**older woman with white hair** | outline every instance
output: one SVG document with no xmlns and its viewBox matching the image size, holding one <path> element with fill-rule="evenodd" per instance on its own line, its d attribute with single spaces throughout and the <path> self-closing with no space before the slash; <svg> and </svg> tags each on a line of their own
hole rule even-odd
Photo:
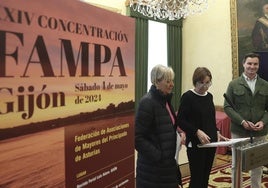
<svg viewBox="0 0 268 188">
<path fill-rule="evenodd" d="M 172 68 L 161 65 L 156 65 L 151 72 L 151 79 L 152 85 L 148 93 L 141 98 L 137 111 L 135 121 L 135 147 L 138 152 L 136 174 L 136 188 L 182 188 L 181 179 L 181 174 L 176 159 L 175 161 L 176 143 L 177 136 L 176 133 L 177 128 L 175 121 L 176 118 L 174 110 L 171 104 L 172 92 L 174 85 L 173 81 L 174 75 Z"/>
</svg>

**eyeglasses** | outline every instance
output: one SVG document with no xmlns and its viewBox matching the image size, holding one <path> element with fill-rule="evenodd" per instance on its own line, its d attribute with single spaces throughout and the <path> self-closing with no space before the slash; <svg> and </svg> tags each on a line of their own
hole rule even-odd
<svg viewBox="0 0 268 188">
<path fill-rule="evenodd" d="M 212 84 L 212 82 L 210 81 L 206 83 L 198 82 L 196 83 L 196 87 L 200 87 L 198 88 L 204 87 L 209 88 Z"/>
</svg>

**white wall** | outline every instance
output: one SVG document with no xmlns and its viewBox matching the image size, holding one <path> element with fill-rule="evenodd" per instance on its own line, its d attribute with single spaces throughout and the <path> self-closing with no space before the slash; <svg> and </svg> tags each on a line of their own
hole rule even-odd
<svg viewBox="0 0 268 188">
<path fill-rule="evenodd" d="M 213 84 L 209 90 L 214 96 L 214 101 L 215 105 L 223 106 L 223 94 L 225 91 L 229 82 L 232 78 L 232 68 L 231 45 L 231 36 L 230 13 L 230 0 L 209 0 L 209 8 L 200 15 L 193 15 L 185 19 L 183 23 L 183 57 L 182 80 L 182 92 L 184 92 L 192 87 L 192 75 L 196 67 L 201 66 L 207 67 L 212 73 L 212 80 Z"/>
<path fill-rule="evenodd" d="M 80 1 L 89 3 L 95 6 L 97 6 L 114 12 L 124 15 L 126 15 L 126 11 L 125 0 L 97 0 L 99 1 L 95 0 L 80 0 Z"/>
</svg>

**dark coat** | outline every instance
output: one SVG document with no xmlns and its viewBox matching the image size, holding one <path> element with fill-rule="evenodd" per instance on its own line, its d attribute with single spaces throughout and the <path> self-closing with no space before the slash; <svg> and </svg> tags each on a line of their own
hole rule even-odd
<svg viewBox="0 0 268 188">
<path fill-rule="evenodd" d="M 170 105 L 172 95 L 165 96 L 153 85 L 150 90 L 140 101 L 135 120 L 135 147 L 138 153 L 136 173 L 136 188 L 177 188 L 179 183 L 181 185 L 181 175 L 175 158 L 176 144 L 176 128 L 173 124 L 165 105 L 167 101 Z M 172 106 L 171 109 L 174 115 L 175 115 Z"/>
</svg>

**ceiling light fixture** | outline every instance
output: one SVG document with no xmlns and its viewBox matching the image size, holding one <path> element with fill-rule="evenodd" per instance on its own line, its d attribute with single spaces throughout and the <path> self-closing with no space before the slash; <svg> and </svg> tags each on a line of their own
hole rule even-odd
<svg viewBox="0 0 268 188">
<path fill-rule="evenodd" d="M 194 14 L 201 13 L 208 8 L 208 0 L 130 0 L 130 7 L 132 7 L 134 11 L 136 11 L 144 15 L 145 16 L 156 19 L 165 20 L 167 19 L 172 20 L 176 20 L 187 17 Z"/>
</svg>

